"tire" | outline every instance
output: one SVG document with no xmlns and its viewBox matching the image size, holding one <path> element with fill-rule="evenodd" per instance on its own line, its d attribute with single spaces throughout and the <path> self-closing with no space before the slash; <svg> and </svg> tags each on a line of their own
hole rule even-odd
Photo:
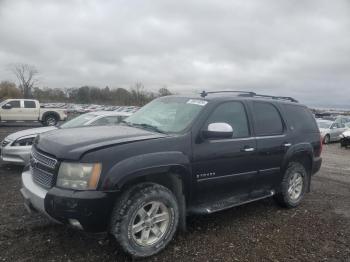
<svg viewBox="0 0 350 262">
<path fill-rule="evenodd" d="M 327 134 L 324 138 L 323 141 L 324 144 L 329 144 L 330 142 L 330 135 Z"/>
<path fill-rule="evenodd" d="M 308 174 L 305 168 L 301 163 L 297 162 L 290 162 L 284 174 L 283 179 L 281 183 L 281 191 L 275 195 L 275 199 L 282 207 L 291 208 L 297 207 L 301 202 L 304 197 L 308 184 Z"/>
<path fill-rule="evenodd" d="M 161 185 L 150 183 L 144 183 L 135 186 L 124 193 L 116 203 L 111 218 L 110 232 L 116 239 L 125 252 L 136 258 L 148 257 L 160 252 L 172 239 L 177 230 L 179 218 L 179 211 L 178 204 L 174 195 L 171 191 Z M 159 203 L 158 211 L 155 212 L 152 219 L 152 215 L 146 216 L 152 213 L 151 209 L 157 206 Z M 164 218 L 165 220 L 161 222 L 155 222 L 154 218 Z M 144 234 L 146 238 L 142 239 Z"/>
<path fill-rule="evenodd" d="M 50 115 L 45 116 L 43 123 L 46 126 L 55 126 L 58 122 L 58 120 L 56 116 L 52 114 L 48 114 Z"/>
</svg>

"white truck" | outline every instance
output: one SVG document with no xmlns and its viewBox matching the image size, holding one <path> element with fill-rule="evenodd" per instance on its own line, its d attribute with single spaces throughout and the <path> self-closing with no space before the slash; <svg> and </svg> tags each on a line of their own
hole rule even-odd
<svg viewBox="0 0 350 262">
<path fill-rule="evenodd" d="M 52 126 L 56 125 L 60 121 L 64 121 L 67 117 L 66 110 L 62 109 L 46 108 L 41 108 L 39 101 L 30 99 L 8 99 L 0 102 L 0 118 L 1 122 L 8 122 L 31 121 L 40 121 L 43 125 L 48 126 Z"/>
</svg>

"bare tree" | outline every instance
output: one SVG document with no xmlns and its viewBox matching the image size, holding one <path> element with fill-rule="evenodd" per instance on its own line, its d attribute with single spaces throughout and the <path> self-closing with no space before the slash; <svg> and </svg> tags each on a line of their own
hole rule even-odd
<svg viewBox="0 0 350 262">
<path fill-rule="evenodd" d="M 37 77 L 38 73 L 37 69 L 33 66 L 28 64 L 16 64 L 12 65 L 11 70 L 15 75 L 17 79 L 19 82 L 19 87 L 21 90 L 24 98 L 28 98 L 31 97 L 32 90 L 34 86 L 38 82 L 38 78 Z"/>
</svg>

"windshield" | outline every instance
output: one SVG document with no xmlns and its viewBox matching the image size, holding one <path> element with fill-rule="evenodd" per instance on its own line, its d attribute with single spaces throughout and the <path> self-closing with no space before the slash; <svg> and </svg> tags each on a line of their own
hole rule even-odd
<svg viewBox="0 0 350 262">
<path fill-rule="evenodd" d="M 0 100 L 0 107 L 4 105 L 7 100 L 6 99 L 4 100 Z"/>
<path fill-rule="evenodd" d="M 321 128 L 327 129 L 330 128 L 331 124 L 332 123 L 327 122 L 323 122 L 317 121 L 318 127 Z"/>
<path fill-rule="evenodd" d="M 88 113 L 89 114 L 84 114 L 77 117 L 61 125 L 60 128 L 72 128 L 87 125 L 85 124 L 91 120 L 96 117 L 96 116 L 97 115 Z"/>
<path fill-rule="evenodd" d="M 207 103 L 207 101 L 199 99 L 193 99 L 174 97 L 168 97 L 155 100 L 145 106 L 122 122 L 129 125 L 152 130 L 163 133 L 180 133 L 190 124 Z"/>
</svg>

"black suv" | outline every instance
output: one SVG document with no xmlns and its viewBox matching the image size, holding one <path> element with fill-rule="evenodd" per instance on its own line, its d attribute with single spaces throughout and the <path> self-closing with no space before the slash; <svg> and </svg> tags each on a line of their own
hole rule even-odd
<svg viewBox="0 0 350 262">
<path fill-rule="evenodd" d="M 159 98 L 145 106 L 118 126 L 90 127 L 57 130 L 38 136 L 34 143 L 30 165 L 23 171 L 21 192 L 27 209 L 40 211 L 54 220 L 90 232 L 107 232 L 113 235 L 126 252 L 136 257 L 146 257 L 159 252 L 170 242 L 178 228 L 186 229 L 186 216 L 190 214 L 208 214 L 257 200 L 273 196 L 282 206 L 290 208 L 298 206 L 310 188 L 311 176 L 320 169 L 322 144 L 316 122 L 308 109 L 292 98 L 264 96 L 249 92 L 226 93 L 220 92 L 203 92 L 199 97 L 170 96 Z"/>
</svg>

